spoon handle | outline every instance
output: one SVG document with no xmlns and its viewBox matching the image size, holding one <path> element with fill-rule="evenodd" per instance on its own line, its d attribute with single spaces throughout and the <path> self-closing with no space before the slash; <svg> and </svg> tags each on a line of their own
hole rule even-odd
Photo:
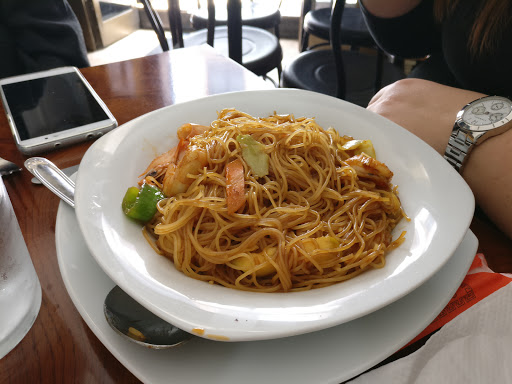
<svg viewBox="0 0 512 384">
<path fill-rule="evenodd" d="M 116 286 L 110 292 L 104 302 L 104 311 L 108 324 L 117 332 L 137 343 L 155 349 L 162 349 L 177 346 L 191 339 L 192 335 L 162 320 L 138 303 L 120 288 Z M 74 207 L 74 198 L 75 184 L 67 175 L 48 159 L 40 157 L 33 157 L 26 160 L 24 164 L 27 170 L 33 174 L 40 182 L 72 207 Z M 130 332 L 130 328 L 138 332 Z M 139 339 L 142 334 L 143 340 Z"/>
<path fill-rule="evenodd" d="M 72 207 L 74 207 L 74 199 L 75 183 L 54 164 L 48 159 L 40 157 L 33 157 L 26 160 L 24 164 L 27 170 L 33 174 L 44 185 Z"/>
</svg>

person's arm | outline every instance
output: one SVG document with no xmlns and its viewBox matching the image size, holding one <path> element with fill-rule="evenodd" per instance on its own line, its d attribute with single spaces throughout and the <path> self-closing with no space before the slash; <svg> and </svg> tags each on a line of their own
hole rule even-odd
<svg viewBox="0 0 512 384">
<path fill-rule="evenodd" d="M 444 154 L 457 114 L 466 104 L 484 95 L 479 93 L 446 86 L 420 79 L 406 79 L 397 82 L 379 91 L 370 102 L 368 109 L 389 119 L 413 133 L 433 147 L 440 155 Z M 509 169 L 512 162 L 512 129 L 502 134 L 491 138 L 474 148 L 471 153 L 463 171 L 463 176 L 475 195 L 476 202 L 488 216 L 508 237 L 512 238 L 512 174 Z"/>
<path fill-rule="evenodd" d="M 368 12 L 375 16 L 382 18 L 393 18 L 405 15 L 407 13 L 418 6 L 422 0 L 361 0 L 361 4 L 366 8 Z"/>
</svg>

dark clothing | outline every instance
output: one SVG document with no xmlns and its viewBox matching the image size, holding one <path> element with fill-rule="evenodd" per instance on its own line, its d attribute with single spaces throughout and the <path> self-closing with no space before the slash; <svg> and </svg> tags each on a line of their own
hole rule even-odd
<svg viewBox="0 0 512 384">
<path fill-rule="evenodd" d="M 85 67 L 89 65 L 82 31 L 79 23 L 69 4 L 64 0 L 0 0 L 0 78 L 65 66 Z"/>
<path fill-rule="evenodd" d="M 482 0 L 466 0 L 460 1 L 455 10 L 443 23 L 436 22 L 433 15 L 433 0 L 423 0 L 417 7 L 405 15 L 395 18 L 386 19 L 373 16 L 361 5 L 369 28 L 378 45 L 386 52 L 401 58 L 408 58 L 419 59 L 429 55 L 428 59 L 419 63 L 408 77 L 420 78 L 437 82 L 445 85 L 488 94 L 494 94 L 508 97 L 512 97 L 512 78 L 510 71 L 512 60 L 512 23 L 506 27 L 502 35 L 498 37 L 496 48 L 493 54 L 484 54 L 474 57 L 469 53 L 468 42 L 474 20 L 478 14 Z"/>
</svg>

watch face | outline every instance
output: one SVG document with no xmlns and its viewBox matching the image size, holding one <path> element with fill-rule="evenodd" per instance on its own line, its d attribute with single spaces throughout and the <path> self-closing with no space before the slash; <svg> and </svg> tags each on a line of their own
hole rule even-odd
<svg viewBox="0 0 512 384">
<path fill-rule="evenodd" d="M 506 98 L 495 96 L 489 96 L 476 101 L 467 106 L 461 117 L 462 121 L 468 125 L 471 126 L 472 130 L 487 130 L 497 128 L 510 121 L 512 117 L 512 102 Z"/>
</svg>

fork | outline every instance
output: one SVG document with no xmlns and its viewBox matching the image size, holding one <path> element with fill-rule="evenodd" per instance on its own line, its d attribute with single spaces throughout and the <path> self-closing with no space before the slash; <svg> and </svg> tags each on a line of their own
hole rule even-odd
<svg viewBox="0 0 512 384">
<path fill-rule="evenodd" d="M 0 176 L 4 176 L 12 174 L 14 172 L 21 171 L 21 168 L 12 162 L 11 162 L 0 157 Z"/>
</svg>

